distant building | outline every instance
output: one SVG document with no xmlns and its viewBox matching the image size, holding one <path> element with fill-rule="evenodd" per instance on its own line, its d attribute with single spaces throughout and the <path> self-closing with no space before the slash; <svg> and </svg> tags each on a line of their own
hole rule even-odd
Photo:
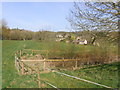
<svg viewBox="0 0 120 90">
<path fill-rule="evenodd" d="M 61 34 L 56 35 L 56 41 L 62 41 L 69 37 L 69 35 L 65 33 Z"/>
<path fill-rule="evenodd" d="M 85 38 L 84 42 L 85 46 L 87 44 L 87 40 Z"/>
<path fill-rule="evenodd" d="M 78 37 L 72 42 L 76 44 L 87 45 L 88 43 L 86 39 L 82 39 L 81 37 Z"/>
<path fill-rule="evenodd" d="M 57 38 L 63 38 L 63 35 L 59 34 L 60 35 L 56 35 Z"/>
</svg>

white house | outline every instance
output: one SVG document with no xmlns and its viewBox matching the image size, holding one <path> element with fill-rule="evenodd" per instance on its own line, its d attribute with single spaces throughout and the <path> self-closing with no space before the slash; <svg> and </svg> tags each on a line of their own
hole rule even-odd
<svg viewBox="0 0 120 90">
<path fill-rule="evenodd" d="M 87 40 L 85 38 L 84 42 L 85 46 L 87 44 Z"/>
<path fill-rule="evenodd" d="M 76 40 L 75 40 L 72 42 L 76 44 L 87 45 L 88 43 L 86 39 L 84 39 L 80 38 L 82 37 L 77 37 Z"/>
<path fill-rule="evenodd" d="M 56 35 L 57 38 L 63 38 L 63 35 L 59 34 L 61 35 Z"/>
</svg>

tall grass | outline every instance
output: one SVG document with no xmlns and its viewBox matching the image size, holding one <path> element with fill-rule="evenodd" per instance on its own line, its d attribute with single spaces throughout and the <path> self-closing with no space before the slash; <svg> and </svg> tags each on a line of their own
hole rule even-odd
<svg viewBox="0 0 120 90">
<path fill-rule="evenodd" d="M 98 48 L 98 46 L 88 45 L 79 45 L 70 43 L 58 42 L 47 42 L 41 41 L 43 42 L 37 41 L 32 41 L 31 45 L 28 44 L 31 42 L 27 41 L 24 43 L 26 44 L 26 48 L 29 49 L 33 49 L 46 50 L 48 51 L 48 55 L 46 54 L 47 52 L 41 52 L 42 56 L 43 54 L 45 58 L 52 59 L 77 59 L 79 60 L 77 64 L 77 66 L 86 65 L 90 65 L 101 64 L 114 62 L 118 60 L 118 48 L 116 44 L 116 46 L 104 44 L 103 46 L 99 46 Z M 75 66 L 75 62 L 65 62 L 65 65 L 68 66 Z M 60 63 L 61 62 L 57 63 L 59 62 L 53 64 L 56 64 L 56 66 L 62 67 L 62 62 Z"/>
<path fill-rule="evenodd" d="M 107 63 L 109 62 L 113 62 L 117 60 L 118 53 L 117 49 L 119 48 L 116 46 L 109 45 L 105 46 L 103 46 L 97 47 L 99 46 L 85 45 L 77 45 L 65 43 L 61 43 L 59 42 L 57 43 L 52 43 L 52 47 L 50 48 L 48 57 L 51 58 L 55 58 L 74 59 L 72 58 L 76 59 L 80 59 L 81 61 L 82 62 L 90 64 L 98 64 L 96 63 L 101 64 L 107 62 Z"/>
</svg>

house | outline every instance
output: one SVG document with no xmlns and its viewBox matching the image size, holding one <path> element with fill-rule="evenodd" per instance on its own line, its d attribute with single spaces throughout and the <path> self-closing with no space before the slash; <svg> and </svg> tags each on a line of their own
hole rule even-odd
<svg viewBox="0 0 120 90">
<path fill-rule="evenodd" d="M 74 41 L 73 39 L 73 43 L 77 44 L 86 45 L 88 44 L 87 40 L 80 37 L 77 37 Z"/>
<path fill-rule="evenodd" d="M 66 38 L 58 38 L 55 40 L 59 42 L 64 40 Z"/>
<path fill-rule="evenodd" d="M 87 45 L 87 40 L 85 38 L 84 43 L 84 45 Z"/>
<path fill-rule="evenodd" d="M 55 36 L 58 38 L 63 38 L 64 36 L 60 34 Z"/>
<path fill-rule="evenodd" d="M 56 35 L 56 41 L 62 41 L 68 38 L 70 36 L 68 34 L 64 33 Z"/>
</svg>

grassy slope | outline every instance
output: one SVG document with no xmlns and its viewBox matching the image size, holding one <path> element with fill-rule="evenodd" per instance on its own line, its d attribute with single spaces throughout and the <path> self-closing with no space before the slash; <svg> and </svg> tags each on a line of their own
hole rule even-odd
<svg viewBox="0 0 120 90">
<path fill-rule="evenodd" d="M 3 88 L 7 87 L 18 88 L 23 88 L 29 87 L 34 88 L 38 87 L 36 83 L 32 81 L 31 76 L 20 76 L 18 75 L 16 70 L 14 66 L 14 53 L 18 50 L 23 49 L 21 48 L 26 47 L 28 49 L 37 49 L 50 50 L 52 48 L 56 49 L 59 48 L 62 50 L 67 50 L 66 46 L 67 47 L 71 47 L 67 44 L 62 43 L 62 45 L 60 46 L 57 44 L 51 44 L 49 43 L 47 44 L 44 42 L 41 43 L 36 41 L 3 41 L 3 46 L 2 51 L 3 49 L 2 56 L 2 61 L 3 59 L 2 66 L 2 85 Z M 117 69 L 116 71 L 117 66 L 115 65 L 111 66 L 108 66 L 109 70 L 109 72 L 106 66 L 104 69 L 100 69 L 99 67 L 95 69 L 96 68 L 88 68 L 91 69 L 87 71 L 86 69 L 75 71 L 65 71 L 66 73 L 70 73 L 71 75 L 78 76 L 85 78 L 89 80 L 96 81 L 101 83 L 104 79 L 104 83 L 103 84 L 114 87 L 117 87 Z M 68 77 L 58 75 L 58 74 L 53 73 L 50 73 L 46 74 L 41 74 L 42 79 L 44 79 L 57 86 L 60 88 L 66 88 L 64 87 L 74 88 L 74 87 L 78 88 L 91 87 L 96 88 L 96 87 L 100 88 L 98 86 L 89 84 L 84 82 L 82 82 L 72 79 Z M 90 46 L 86 48 L 88 48 L 92 49 L 93 47 Z M 79 45 L 77 48 L 81 48 L 82 49 Z M 96 71 L 100 70 L 99 71 L 99 72 Z M 99 78 L 98 80 L 96 79 Z M 50 86 L 45 86 L 48 87 Z M 76 49 L 75 47 L 74 49 Z M 103 79 L 101 79 L 102 77 Z M 93 75 L 94 74 L 96 75 Z"/>
<path fill-rule="evenodd" d="M 89 80 L 95 82 L 105 85 L 109 86 L 110 87 L 117 88 L 118 86 L 118 67 L 120 67 L 120 62 L 118 63 L 106 64 L 97 66 L 93 66 L 84 68 L 78 70 L 72 71 L 60 71 L 71 75 L 78 77 Z"/>
<path fill-rule="evenodd" d="M 32 80 L 27 76 L 20 76 L 18 75 L 14 65 L 14 54 L 15 52 L 23 47 L 23 42 L 19 41 L 3 41 L 2 46 L 3 44 L 2 52 L 3 50 L 2 55 L 2 61 L 3 59 L 2 64 L 2 86 L 3 88 L 10 87 L 14 88 L 15 87 L 19 87 L 17 88 L 21 87 L 25 88 L 26 87 L 37 87 L 34 82 L 32 82 L 34 83 L 28 82 Z"/>
</svg>

